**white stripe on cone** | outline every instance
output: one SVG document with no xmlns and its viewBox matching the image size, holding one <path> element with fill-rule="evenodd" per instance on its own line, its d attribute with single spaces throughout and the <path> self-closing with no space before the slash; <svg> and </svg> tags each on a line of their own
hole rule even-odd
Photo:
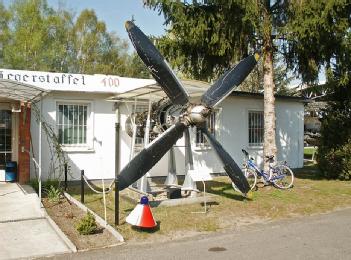
<svg viewBox="0 0 351 260">
<path fill-rule="evenodd" d="M 136 226 L 144 228 L 153 228 L 157 226 L 157 224 L 154 219 L 149 205 L 138 204 L 133 210 L 126 218 L 126 222 L 134 226 Z"/>
<path fill-rule="evenodd" d="M 140 221 L 142 214 L 143 209 L 143 205 L 139 204 L 137 204 L 137 205 L 129 215 L 127 216 L 126 221 L 128 223 L 132 225 L 137 226 L 140 224 Z"/>
</svg>

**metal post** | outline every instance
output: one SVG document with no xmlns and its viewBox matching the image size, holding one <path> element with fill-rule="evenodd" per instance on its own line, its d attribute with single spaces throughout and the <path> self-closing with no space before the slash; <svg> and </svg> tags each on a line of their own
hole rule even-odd
<svg viewBox="0 0 351 260">
<path fill-rule="evenodd" d="M 119 170 L 120 156 L 119 141 L 120 135 L 119 137 L 120 125 L 120 120 L 119 105 L 117 102 L 116 104 L 115 110 L 116 114 L 115 133 L 115 225 L 119 225 L 119 179 L 119 174 L 120 168 Z"/>
<path fill-rule="evenodd" d="M 39 179 L 39 208 L 41 208 L 42 194 L 41 190 L 42 188 L 41 178 L 42 176 L 42 139 L 42 95 L 40 98 L 40 103 L 39 128 L 39 152 L 39 163 L 38 161 L 39 167 L 38 171 Z M 27 106 L 25 109 L 27 110 Z"/>
<path fill-rule="evenodd" d="M 136 122 L 136 109 L 137 105 L 136 104 L 137 100 L 136 98 L 134 102 L 133 109 L 131 119 L 132 124 L 133 128 L 132 138 L 131 143 L 131 150 L 129 158 L 129 160 L 132 160 L 134 156 L 135 149 L 136 133 L 137 129 Z"/>
<path fill-rule="evenodd" d="M 145 128 L 144 139 L 144 149 L 149 143 L 150 126 L 151 114 L 151 97 L 149 97 L 148 112 L 146 124 Z M 146 193 L 150 191 L 151 190 L 150 186 L 148 182 L 149 173 L 146 173 L 145 175 L 140 178 L 139 187 L 137 188 L 141 191 Z"/>
<path fill-rule="evenodd" d="M 171 147 L 169 151 L 169 155 L 168 170 L 168 174 L 166 180 L 164 184 L 167 186 L 171 186 L 176 185 L 178 184 L 177 180 L 176 167 L 175 156 L 174 151 L 174 147 Z"/>
<path fill-rule="evenodd" d="M 119 185 L 118 174 L 115 178 L 115 225 L 119 225 L 119 189 L 118 187 Z"/>
<path fill-rule="evenodd" d="M 204 193 L 204 201 L 205 213 L 207 213 L 207 207 L 206 194 L 206 190 L 205 192 L 206 189 L 205 182 L 206 181 L 202 180 L 204 190 L 203 195 Z"/>
<path fill-rule="evenodd" d="M 186 173 L 184 182 L 182 186 L 182 190 L 186 190 L 191 191 L 191 195 L 192 197 L 196 196 L 196 193 L 193 191 L 198 191 L 197 188 L 196 184 L 192 179 L 189 173 L 189 171 L 194 169 L 193 163 L 193 159 L 191 147 L 190 136 L 189 130 L 188 129 L 184 131 L 185 143 L 185 169 Z"/>
<path fill-rule="evenodd" d="M 81 170 L 81 203 L 84 204 L 84 170 Z"/>
<path fill-rule="evenodd" d="M 68 167 L 67 163 L 65 163 L 64 166 L 64 190 L 67 191 L 67 181 Z"/>
<path fill-rule="evenodd" d="M 137 99 L 135 99 L 132 113 L 131 120 L 133 128 L 132 138 L 131 140 L 131 144 L 129 160 L 130 161 L 132 160 L 135 154 L 135 150 L 136 136 L 137 132 L 136 117 Z M 138 188 L 138 180 L 131 185 L 134 188 Z"/>
</svg>

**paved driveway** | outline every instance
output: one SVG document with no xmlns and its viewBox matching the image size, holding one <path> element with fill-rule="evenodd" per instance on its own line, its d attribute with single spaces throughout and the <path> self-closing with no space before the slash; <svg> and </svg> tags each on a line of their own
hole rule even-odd
<svg viewBox="0 0 351 260">
<path fill-rule="evenodd" d="M 45 217 L 44 212 L 40 209 L 37 195 L 27 186 L 21 186 L 15 183 L 0 183 L 0 259 L 8 259 L 24 257 L 31 257 L 71 252 L 67 246 L 53 228 Z"/>
</svg>

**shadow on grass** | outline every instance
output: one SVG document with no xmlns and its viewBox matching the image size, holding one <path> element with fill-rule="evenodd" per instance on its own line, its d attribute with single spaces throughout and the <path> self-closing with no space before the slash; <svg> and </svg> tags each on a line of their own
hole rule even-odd
<svg viewBox="0 0 351 260">
<path fill-rule="evenodd" d="M 161 222 L 160 221 L 156 221 L 157 226 L 153 228 L 145 228 L 134 226 L 132 226 L 132 229 L 137 232 L 142 233 L 154 233 L 160 230 L 160 226 Z"/>
<path fill-rule="evenodd" d="M 126 209 L 122 210 L 127 213 L 129 213 L 135 208 L 128 208 Z"/>
<path fill-rule="evenodd" d="M 68 183 L 67 192 L 68 193 L 72 196 L 82 195 L 81 194 L 81 190 L 80 185 L 74 184 L 72 184 Z M 92 195 L 97 194 L 91 190 L 90 189 L 90 188 L 85 185 L 84 190 L 84 194 L 87 195 Z"/>
<path fill-rule="evenodd" d="M 229 199 L 233 199 L 239 201 L 243 201 L 248 199 L 239 194 L 235 193 L 233 193 L 234 191 L 231 185 L 231 184 L 223 182 L 215 181 L 210 181 L 209 184 L 207 188 L 207 192 L 210 193 L 228 198 Z"/>
<path fill-rule="evenodd" d="M 320 180 L 326 180 L 326 178 L 322 176 L 318 168 L 317 164 L 313 163 L 307 162 L 303 168 L 297 168 L 293 169 L 294 175 L 297 178 L 301 179 Z"/>
<path fill-rule="evenodd" d="M 210 181 L 206 186 L 206 192 L 225 197 L 229 199 L 240 201 L 249 200 L 251 199 L 246 198 L 239 193 L 235 192 L 232 187 L 230 183 L 219 181 Z M 68 193 L 73 196 L 81 195 L 80 186 L 77 185 L 73 185 L 68 187 Z M 103 205 L 102 198 L 98 197 L 92 197 L 94 198 L 89 198 L 89 201 L 86 201 L 85 204 L 89 204 L 91 203 L 98 202 Z M 86 195 L 94 195 L 97 193 L 95 193 L 88 188 L 85 188 L 84 193 Z M 128 208 L 123 210 L 123 211 L 127 213 L 133 210 L 133 208 Z M 203 189 L 202 184 L 198 184 L 198 188 L 201 190 Z M 113 210 L 113 208 L 107 207 L 108 208 L 112 210 Z"/>
<path fill-rule="evenodd" d="M 210 202 L 206 202 L 207 207 L 208 205 L 210 207 L 214 205 L 219 205 L 219 203 L 215 201 L 208 201 Z M 200 205 L 203 206 L 205 205 L 205 203 L 203 202 L 201 202 Z"/>
</svg>

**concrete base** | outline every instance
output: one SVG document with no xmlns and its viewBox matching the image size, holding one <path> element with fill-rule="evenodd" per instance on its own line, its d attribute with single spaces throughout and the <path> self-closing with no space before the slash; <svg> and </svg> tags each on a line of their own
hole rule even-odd
<svg viewBox="0 0 351 260">
<path fill-rule="evenodd" d="M 208 204 L 216 203 L 217 195 L 212 194 L 206 192 L 206 197 L 203 196 L 203 192 L 187 191 L 182 191 L 183 197 L 178 199 L 167 199 L 167 187 L 160 193 L 155 196 L 149 195 L 149 203 L 151 207 L 166 206 L 173 206 L 184 205 L 189 204 L 204 203 L 205 199 Z M 138 204 L 142 195 L 134 190 L 127 188 L 120 193 L 121 197 L 131 203 Z M 181 188 L 181 186 L 177 186 L 173 188 Z"/>
<path fill-rule="evenodd" d="M 198 196 L 194 197 L 190 197 L 175 199 L 168 199 L 157 201 L 150 201 L 149 203 L 151 207 L 167 206 L 167 207 L 171 206 L 175 206 L 191 204 L 200 204 L 205 202 L 206 199 L 206 201 L 207 204 L 216 203 L 216 196 L 212 194 L 207 194 L 206 192 L 206 197 L 204 198 L 203 194 L 199 192 Z"/>
</svg>

